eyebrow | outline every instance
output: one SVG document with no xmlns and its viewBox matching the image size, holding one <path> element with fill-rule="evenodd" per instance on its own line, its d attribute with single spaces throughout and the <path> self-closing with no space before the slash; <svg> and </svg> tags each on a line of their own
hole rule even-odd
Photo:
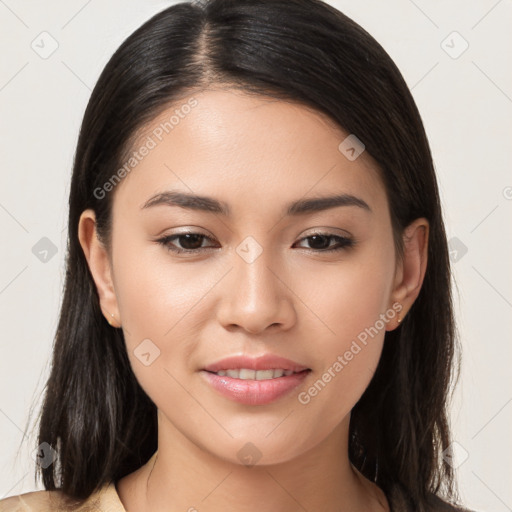
<svg viewBox="0 0 512 512">
<path fill-rule="evenodd" d="M 227 203 L 211 197 L 176 191 L 167 191 L 153 196 L 144 203 L 141 209 L 145 209 L 159 205 L 175 206 L 187 209 L 202 211 L 218 214 L 229 217 L 231 214 L 231 209 Z M 351 194 L 339 194 L 329 196 L 301 199 L 291 202 L 285 206 L 285 215 L 292 216 L 317 212 L 337 207 L 348 206 L 357 206 L 372 213 L 370 206 L 363 200 Z"/>
</svg>

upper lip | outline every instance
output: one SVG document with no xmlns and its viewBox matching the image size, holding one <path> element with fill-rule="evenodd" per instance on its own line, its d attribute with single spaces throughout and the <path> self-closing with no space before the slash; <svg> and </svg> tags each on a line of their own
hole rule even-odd
<svg viewBox="0 0 512 512">
<path fill-rule="evenodd" d="M 280 356 L 269 354 L 265 354 L 258 357 L 244 356 L 231 356 L 210 364 L 203 369 L 210 372 L 217 372 L 222 370 L 237 369 L 266 370 L 271 369 L 276 369 L 291 370 L 295 372 L 298 372 L 309 369 L 308 367 Z"/>
</svg>

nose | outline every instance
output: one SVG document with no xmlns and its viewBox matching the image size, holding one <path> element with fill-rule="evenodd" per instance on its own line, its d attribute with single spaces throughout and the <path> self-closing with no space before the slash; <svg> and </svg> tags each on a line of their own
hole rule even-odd
<svg viewBox="0 0 512 512">
<path fill-rule="evenodd" d="M 267 329 L 276 329 L 289 330 L 296 321 L 296 315 L 293 292 L 286 283 L 286 277 L 267 256 L 266 250 L 253 261 L 249 263 L 237 254 L 233 255 L 233 263 L 234 267 L 228 275 L 221 292 L 222 296 L 218 312 L 218 320 L 227 330 L 242 329 L 251 334 L 257 334 L 263 332 Z"/>
</svg>

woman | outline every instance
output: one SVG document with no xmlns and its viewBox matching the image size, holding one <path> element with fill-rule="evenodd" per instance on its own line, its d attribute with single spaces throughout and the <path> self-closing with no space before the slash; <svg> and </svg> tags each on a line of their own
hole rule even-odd
<svg viewBox="0 0 512 512">
<path fill-rule="evenodd" d="M 151 18 L 122 44 L 105 68 L 90 98 L 80 133 L 70 190 L 69 243 L 64 297 L 40 424 L 40 472 L 46 490 L 3 499 L 0 510 L 134 510 L 397 511 L 460 510 L 449 454 L 451 443 L 447 409 L 456 346 L 446 237 L 430 149 L 416 105 L 398 69 L 380 45 L 357 24 L 332 7 L 317 0 L 212 0 L 174 5 Z"/>
</svg>

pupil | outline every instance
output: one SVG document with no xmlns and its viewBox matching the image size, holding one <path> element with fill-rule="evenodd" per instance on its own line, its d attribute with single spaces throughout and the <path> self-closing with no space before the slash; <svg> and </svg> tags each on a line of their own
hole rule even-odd
<svg viewBox="0 0 512 512">
<path fill-rule="evenodd" d="M 185 234 L 181 236 L 186 238 L 185 239 L 185 243 L 181 243 L 182 246 L 186 249 L 194 249 L 199 248 L 201 247 L 202 235 L 190 234 Z M 194 241 L 200 243 L 196 246 L 194 246 Z M 192 241 L 192 244 L 189 243 Z"/>
<path fill-rule="evenodd" d="M 328 237 L 327 237 L 323 235 L 314 235 L 309 238 L 313 240 L 313 243 L 310 243 L 310 245 L 313 248 L 325 248 L 329 246 L 329 242 Z M 318 247 L 318 244 L 315 245 L 315 240 L 320 240 L 320 247 Z"/>
</svg>

